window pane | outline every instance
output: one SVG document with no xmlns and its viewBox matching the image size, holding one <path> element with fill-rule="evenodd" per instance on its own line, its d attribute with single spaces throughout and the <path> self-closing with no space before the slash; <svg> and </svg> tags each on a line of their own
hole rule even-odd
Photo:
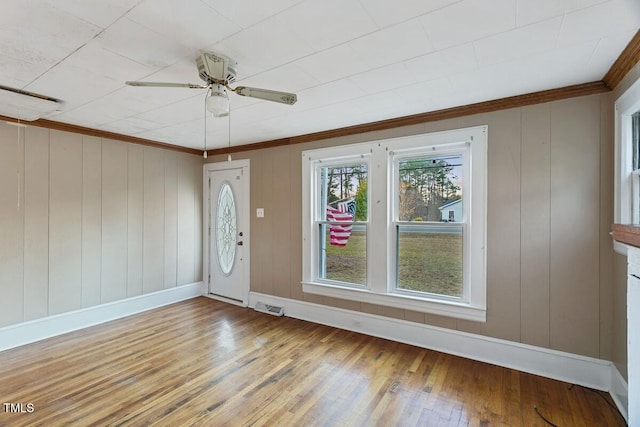
<svg viewBox="0 0 640 427">
<path fill-rule="evenodd" d="M 433 225 L 429 226 L 425 225 L 398 226 L 397 241 L 397 289 L 429 293 L 453 297 L 463 297 L 463 227 L 459 225 L 441 226 Z"/>
<path fill-rule="evenodd" d="M 404 158 L 399 161 L 399 178 L 397 191 L 398 197 L 398 209 L 397 216 L 399 221 L 433 221 L 456 222 L 462 221 L 462 155 L 457 153 L 452 155 L 426 156 Z"/>
<path fill-rule="evenodd" d="M 217 257 L 220 269 L 224 276 L 230 276 L 233 267 L 237 248 L 236 235 L 237 226 L 236 209 L 234 195 L 228 182 L 225 182 L 220 189 L 216 210 L 216 224 L 215 228 L 216 234 L 216 239 Z"/>
<path fill-rule="evenodd" d="M 336 281 L 359 285 L 366 285 L 366 225 L 360 224 L 319 224 L 320 242 L 320 279 Z"/>
<path fill-rule="evenodd" d="M 345 165 L 322 167 L 320 169 L 320 193 L 321 201 L 320 205 L 321 209 L 320 220 L 337 221 L 367 221 L 368 216 L 367 207 L 367 163 L 354 163 Z M 347 216 L 338 215 L 334 218 L 329 215 L 333 212 L 337 214 L 346 212 Z"/>
</svg>

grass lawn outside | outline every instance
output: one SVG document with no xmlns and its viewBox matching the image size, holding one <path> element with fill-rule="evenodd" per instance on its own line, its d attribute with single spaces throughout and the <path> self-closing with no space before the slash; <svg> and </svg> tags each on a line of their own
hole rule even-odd
<svg viewBox="0 0 640 427">
<path fill-rule="evenodd" d="M 440 232 L 412 232 L 402 231 L 398 242 L 399 250 L 399 289 L 431 293 L 455 297 L 462 297 L 462 233 Z M 351 235 L 346 246 L 342 247 L 327 244 L 326 253 L 326 279 L 358 284 L 366 285 L 366 236 L 364 232 L 354 230 Z"/>
</svg>

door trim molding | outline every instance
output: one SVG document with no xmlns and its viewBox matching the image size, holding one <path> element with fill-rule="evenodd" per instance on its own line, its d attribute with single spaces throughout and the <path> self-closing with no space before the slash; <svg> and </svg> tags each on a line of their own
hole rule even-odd
<svg viewBox="0 0 640 427">
<path fill-rule="evenodd" d="M 245 178 L 243 181 L 243 190 L 244 196 L 242 212 L 238 212 L 239 217 L 244 226 L 244 234 L 243 241 L 245 246 L 243 263 L 244 275 L 244 280 L 242 293 L 243 297 L 241 302 L 233 300 L 236 305 L 248 306 L 249 300 L 250 266 L 250 241 L 251 237 L 250 228 L 250 159 L 242 159 L 213 163 L 208 163 L 203 165 L 203 218 L 202 224 L 203 238 L 203 280 L 205 291 L 205 296 L 209 296 L 229 303 L 231 300 L 218 295 L 211 294 L 210 289 L 210 270 L 209 265 L 211 261 L 211 254 L 209 253 L 211 233 L 210 212 L 210 195 L 209 178 L 211 173 L 219 171 L 242 168 L 242 173 Z"/>
</svg>

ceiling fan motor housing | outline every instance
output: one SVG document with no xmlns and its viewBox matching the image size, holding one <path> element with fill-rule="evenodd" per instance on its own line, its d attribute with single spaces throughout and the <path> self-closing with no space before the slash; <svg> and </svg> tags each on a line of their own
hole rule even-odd
<svg viewBox="0 0 640 427">
<path fill-rule="evenodd" d="M 200 78 L 208 84 L 227 84 L 232 83 L 236 80 L 237 72 L 237 63 L 232 59 L 224 55 L 212 53 L 212 52 L 201 51 L 199 55 L 196 59 L 196 62 Z"/>
</svg>

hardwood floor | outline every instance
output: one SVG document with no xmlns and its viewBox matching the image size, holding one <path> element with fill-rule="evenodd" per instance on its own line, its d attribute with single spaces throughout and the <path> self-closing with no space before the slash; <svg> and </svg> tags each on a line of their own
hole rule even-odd
<svg viewBox="0 0 640 427">
<path fill-rule="evenodd" d="M 136 426 L 147 425 L 170 426 L 274 425 L 295 426 L 391 425 L 446 426 L 548 426 L 535 409 L 557 426 L 625 426 L 624 420 L 611 405 L 609 396 L 592 390 L 446 354 L 285 317 L 279 318 L 201 297 L 0 353 L 0 426 L 88 426 Z"/>
</svg>

